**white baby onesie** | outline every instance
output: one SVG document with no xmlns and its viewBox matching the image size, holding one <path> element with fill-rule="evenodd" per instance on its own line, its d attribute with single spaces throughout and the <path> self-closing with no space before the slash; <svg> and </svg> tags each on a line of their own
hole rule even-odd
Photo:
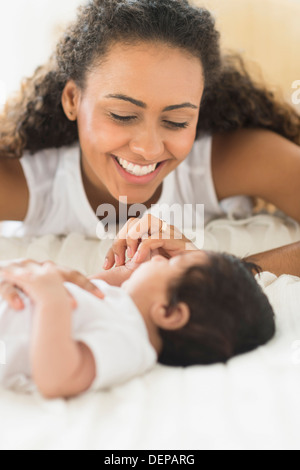
<svg viewBox="0 0 300 470">
<path fill-rule="evenodd" d="M 95 280 L 95 284 L 105 295 L 104 301 L 73 284 L 67 283 L 65 285 L 77 301 L 78 306 L 73 313 L 73 338 L 86 344 L 91 350 L 95 358 L 97 373 L 91 388 L 96 389 L 108 388 L 126 381 L 149 370 L 156 362 L 158 356 L 149 341 L 148 334 L 144 321 L 139 311 L 129 295 L 122 288 L 112 287 L 103 281 Z M 6 301 L 0 300 L 0 342 L 2 351 L 0 365 L 0 385 L 12 389 L 24 392 L 32 392 L 35 388 L 31 376 L 30 355 L 30 342 L 34 312 L 34 307 L 29 299 L 24 296 L 25 307 L 24 311 L 15 311 L 8 307 Z"/>
</svg>

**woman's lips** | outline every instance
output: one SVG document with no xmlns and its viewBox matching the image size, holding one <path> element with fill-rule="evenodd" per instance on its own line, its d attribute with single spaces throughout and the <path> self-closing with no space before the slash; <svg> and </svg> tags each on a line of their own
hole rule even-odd
<svg viewBox="0 0 300 470">
<path fill-rule="evenodd" d="M 151 173 L 147 175 L 139 176 L 138 176 L 131 174 L 127 171 L 118 163 L 117 159 L 113 154 L 112 157 L 115 165 L 118 172 L 127 182 L 135 184 L 139 184 L 143 185 L 151 182 L 156 178 L 158 174 L 166 164 L 168 162 L 166 161 L 160 162 L 155 170 Z"/>
</svg>

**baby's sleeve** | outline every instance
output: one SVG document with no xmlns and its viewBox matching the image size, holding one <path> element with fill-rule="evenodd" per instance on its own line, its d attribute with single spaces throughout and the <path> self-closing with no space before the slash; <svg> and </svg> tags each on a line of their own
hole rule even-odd
<svg viewBox="0 0 300 470">
<path fill-rule="evenodd" d="M 156 353 L 143 331 L 136 329 L 114 325 L 114 329 L 110 329 L 110 331 L 97 328 L 77 334 L 75 339 L 84 343 L 91 351 L 94 357 L 96 368 L 96 376 L 91 388 L 93 390 L 105 389 L 125 382 L 136 376 L 143 374 L 152 368 L 157 359 Z"/>
<path fill-rule="evenodd" d="M 277 276 L 275 274 L 268 272 L 264 272 L 257 274 L 255 277 L 256 280 L 263 290 L 264 290 L 274 282 L 277 280 Z"/>
<path fill-rule="evenodd" d="M 96 376 L 91 388 L 95 390 L 109 388 L 127 381 L 136 376 L 144 373 L 154 366 L 157 360 L 157 355 L 149 340 L 148 333 L 142 316 L 128 294 L 121 289 L 110 286 L 103 282 L 98 280 L 93 283 L 101 289 L 106 297 L 102 300 L 72 284 L 65 283 L 72 295 L 76 298 L 78 307 L 73 313 L 73 325 L 72 338 L 83 343 L 92 351 L 96 366 Z"/>
<path fill-rule="evenodd" d="M 125 382 L 138 375 L 143 374 L 154 366 L 157 360 L 157 355 L 149 340 L 147 331 L 141 318 L 135 318 L 127 323 L 128 317 L 122 318 L 122 313 L 117 319 L 113 318 L 109 320 L 101 318 L 99 321 L 89 322 L 85 328 L 75 334 L 75 340 L 82 342 L 90 349 L 94 357 L 96 368 L 96 377 L 90 389 L 97 390 L 111 387 Z"/>
</svg>

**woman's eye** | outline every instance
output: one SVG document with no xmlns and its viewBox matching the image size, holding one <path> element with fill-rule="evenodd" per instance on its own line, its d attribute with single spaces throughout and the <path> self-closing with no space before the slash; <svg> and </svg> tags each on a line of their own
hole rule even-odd
<svg viewBox="0 0 300 470">
<path fill-rule="evenodd" d="M 183 129 L 187 128 L 189 124 L 187 123 L 189 122 L 181 122 L 183 123 L 168 121 L 164 121 L 168 126 L 174 129 Z"/>
<path fill-rule="evenodd" d="M 132 115 L 122 116 L 114 113 L 110 113 L 111 118 L 116 121 L 123 123 L 129 123 L 137 119 L 137 116 L 130 116 Z M 174 130 L 187 128 L 189 124 L 188 122 L 176 122 L 165 120 L 162 122 L 168 127 Z"/>
<path fill-rule="evenodd" d="M 115 120 L 122 122 L 129 122 L 137 118 L 135 117 L 137 116 L 122 116 L 112 113 L 110 113 L 111 117 Z"/>
</svg>

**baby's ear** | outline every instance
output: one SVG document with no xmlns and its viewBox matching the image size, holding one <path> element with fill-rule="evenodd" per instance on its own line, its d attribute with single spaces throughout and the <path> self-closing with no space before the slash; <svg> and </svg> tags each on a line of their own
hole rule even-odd
<svg viewBox="0 0 300 470">
<path fill-rule="evenodd" d="M 151 311 L 151 317 L 156 326 L 162 329 L 169 330 L 177 330 L 183 328 L 188 322 L 190 318 L 190 311 L 188 305 L 185 303 L 181 302 L 171 309 L 165 306 L 157 304 L 153 305 Z"/>
</svg>

